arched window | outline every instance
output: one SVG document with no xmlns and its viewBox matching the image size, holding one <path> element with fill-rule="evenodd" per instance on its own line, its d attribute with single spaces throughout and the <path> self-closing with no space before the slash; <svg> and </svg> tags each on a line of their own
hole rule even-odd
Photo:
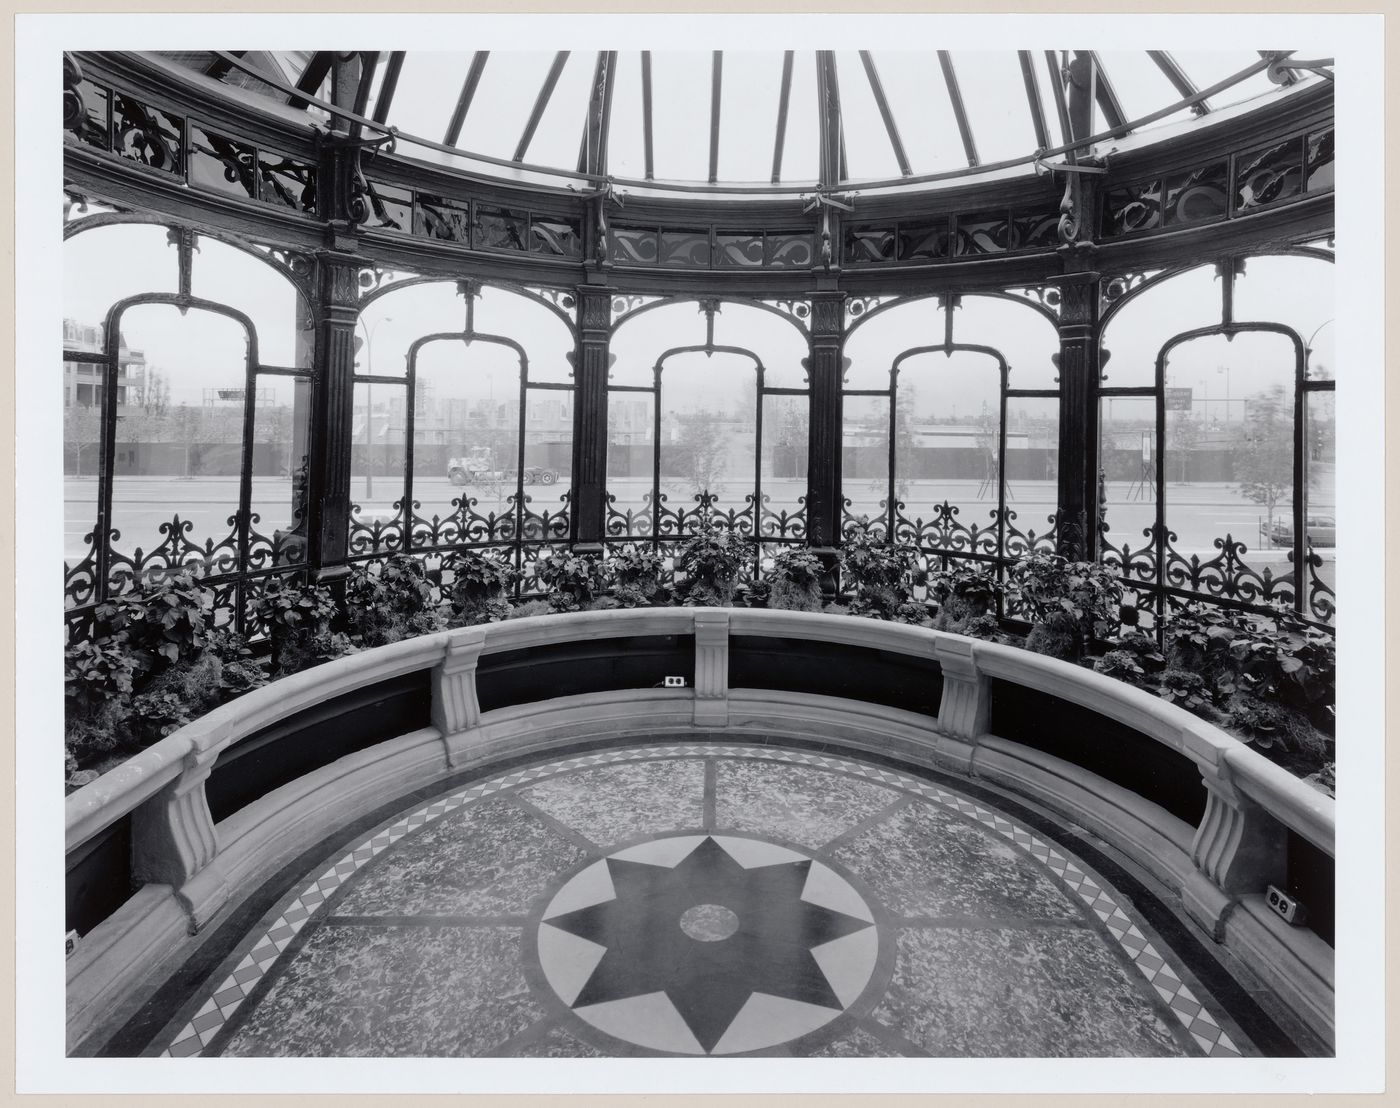
<svg viewBox="0 0 1400 1108">
<path fill-rule="evenodd" d="M 609 381 L 608 538 L 615 541 L 648 538 L 657 544 L 693 533 L 703 514 L 754 540 L 756 560 L 763 544 L 801 541 L 805 533 L 804 511 L 807 474 L 808 386 L 803 362 L 808 350 L 802 331 L 770 308 L 730 301 L 688 301 L 647 307 L 620 324 L 612 340 L 613 367 Z"/>
<path fill-rule="evenodd" d="M 1334 467 L 1335 441 L 1331 343 L 1333 310 L 1331 260 L 1316 251 L 1295 255 L 1238 259 L 1164 278 L 1144 288 L 1112 313 L 1104 328 L 1103 349 L 1112 352 L 1108 380 L 1101 391 L 1102 557 L 1136 588 L 1136 605 L 1154 619 L 1195 595 L 1229 606 L 1264 610 L 1281 604 L 1316 622 L 1330 622 L 1334 612 L 1336 520 Z"/>
<path fill-rule="evenodd" d="M 573 429 L 572 330 L 544 302 L 512 291 L 467 283 L 429 282 L 392 290 L 368 304 L 358 325 L 352 454 L 350 552 L 361 560 L 403 550 L 433 556 L 461 546 L 507 546 L 519 570 L 527 571 L 543 546 L 568 541 Z"/>
<path fill-rule="evenodd" d="M 117 223 L 81 229 L 66 244 L 64 367 L 67 601 L 77 611 L 183 568 L 201 574 L 216 591 L 216 623 L 231 622 L 240 632 L 255 632 L 246 611 L 262 579 L 307 563 L 308 475 L 313 322 L 299 288 L 257 256 L 209 237 L 155 225 Z"/>
</svg>

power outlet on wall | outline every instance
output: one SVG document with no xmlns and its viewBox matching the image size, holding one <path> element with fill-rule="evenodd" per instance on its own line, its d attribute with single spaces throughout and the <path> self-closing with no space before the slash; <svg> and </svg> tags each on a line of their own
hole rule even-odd
<svg viewBox="0 0 1400 1108">
<path fill-rule="evenodd" d="M 1288 923 L 1295 926 L 1301 926 L 1307 917 L 1306 908 L 1293 897 L 1274 886 L 1270 885 L 1267 891 L 1266 901 L 1272 910 Z"/>
<path fill-rule="evenodd" d="M 684 688 L 687 684 L 685 677 L 681 676 L 666 676 L 663 683 L 665 688 Z"/>
</svg>

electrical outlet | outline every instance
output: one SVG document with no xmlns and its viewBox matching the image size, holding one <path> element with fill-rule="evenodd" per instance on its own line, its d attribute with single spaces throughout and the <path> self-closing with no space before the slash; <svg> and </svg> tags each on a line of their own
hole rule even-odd
<svg viewBox="0 0 1400 1108">
<path fill-rule="evenodd" d="M 666 676 L 664 679 L 664 687 L 669 688 L 684 688 L 687 684 L 685 677 L 681 676 Z"/>
<path fill-rule="evenodd" d="M 79 936 L 76 930 L 68 930 L 65 941 L 65 957 L 72 956 L 76 948 Z"/>
<path fill-rule="evenodd" d="M 1307 915 L 1306 908 L 1294 898 L 1271 884 L 1268 888 L 1266 900 L 1272 910 L 1288 923 L 1294 926 L 1301 926 L 1305 920 Z"/>
</svg>

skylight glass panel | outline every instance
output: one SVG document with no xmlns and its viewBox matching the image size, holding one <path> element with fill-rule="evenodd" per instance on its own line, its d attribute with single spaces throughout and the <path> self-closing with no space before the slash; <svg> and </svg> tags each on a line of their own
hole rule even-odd
<svg viewBox="0 0 1400 1108">
<path fill-rule="evenodd" d="M 642 54 L 639 50 L 620 52 L 614 78 L 612 107 L 608 141 L 608 171 L 617 176 L 641 179 L 645 177 L 644 121 L 643 105 Z"/>
<path fill-rule="evenodd" d="M 1027 156 L 1035 150 L 1037 143 L 1021 70 L 1015 54 L 1007 51 L 954 51 L 951 56 L 981 165 Z"/>
<path fill-rule="evenodd" d="M 667 52 L 653 53 L 653 109 L 656 177 L 662 179 L 688 181 L 705 181 L 708 176 L 710 109 L 711 52 Z"/>
<path fill-rule="evenodd" d="M 407 52 L 391 107 L 388 122 L 406 133 L 441 143 L 470 63 L 470 52 Z"/>
<path fill-rule="evenodd" d="M 849 177 L 855 180 L 899 177 L 900 170 L 866 73 L 858 54 L 853 51 L 840 51 L 835 53 Z"/>
<path fill-rule="evenodd" d="M 765 182 L 770 180 L 784 55 L 778 51 L 762 52 L 725 51 L 723 55 L 721 118 L 718 175 L 719 181 L 744 182 Z"/>
<path fill-rule="evenodd" d="M 1261 59 L 1257 51 L 1172 51 L 1172 55 L 1199 88 L 1203 89 L 1229 77 Z M 1262 71 L 1211 98 L 1210 103 L 1213 109 L 1235 104 L 1279 88 Z"/>
<path fill-rule="evenodd" d="M 873 56 L 914 174 L 941 172 L 965 167 L 967 163 L 936 55 L 933 51 L 874 51 Z"/>
<path fill-rule="evenodd" d="M 819 176 L 819 152 L 820 146 L 815 57 L 813 51 L 797 51 L 794 58 L 793 75 L 780 180 L 784 182 L 815 182 Z"/>
<path fill-rule="evenodd" d="M 554 52 L 492 52 L 487 60 L 457 143 L 461 148 L 498 157 L 512 157 L 522 134 L 535 100 L 554 58 Z M 531 160 L 528 151 L 525 160 Z"/>
<path fill-rule="evenodd" d="M 1179 101 L 1182 96 L 1146 51 L 1103 51 L 1098 54 L 1103 70 L 1107 75 L 1118 97 L 1128 123 Z M 1154 126 L 1183 121 L 1192 118 L 1191 110 L 1184 108 L 1149 125 Z"/>
<path fill-rule="evenodd" d="M 531 144 L 525 160 L 530 163 L 572 170 L 577 167 L 591 90 L 591 84 L 597 61 L 597 53 L 593 51 L 575 51 L 569 56 Z"/>
</svg>

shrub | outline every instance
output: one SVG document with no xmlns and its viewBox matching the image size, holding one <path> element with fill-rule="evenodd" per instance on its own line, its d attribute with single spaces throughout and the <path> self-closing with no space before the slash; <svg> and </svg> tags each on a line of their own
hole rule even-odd
<svg viewBox="0 0 1400 1108">
<path fill-rule="evenodd" d="M 267 581 L 263 593 L 253 604 L 254 617 L 268 624 L 274 670 L 281 675 L 289 674 L 349 652 L 353 646 L 347 636 L 331 631 L 337 610 L 330 590 L 323 586 L 302 583 L 291 577 L 274 577 Z"/>
<path fill-rule="evenodd" d="M 1139 688 L 1148 688 L 1147 673 L 1139 663 L 1137 655 L 1130 650 L 1114 649 L 1096 659 L 1093 666 L 1094 671 L 1103 675 L 1114 678 Z"/>
<path fill-rule="evenodd" d="M 664 562 L 659 554 L 646 546 L 637 545 L 614 549 L 607 568 L 614 583 L 614 597 L 619 607 L 628 608 L 644 607 L 664 603 L 669 599 L 668 591 L 662 581 Z"/>
<path fill-rule="evenodd" d="M 1279 760 L 1287 759 L 1310 766 L 1317 764 L 1329 755 L 1329 745 L 1325 737 L 1303 716 L 1286 705 L 1248 693 L 1236 693 L 1227 700 L 1225 708 L 1226 721 L 1242 740 L 1255 746 Z"/>
<path fill-rule="evenodd" d="M 153 678 L 142 692 L 133 697 L 131 705 L 131 738 L 143 747 L 155 742 L 216 707 L 227 698 L 223 685 L 224 663 L 213 650 L 205 650 L 201 655 L 187 663 L 171 667 Z"/>
<path fill-rule="evenodd" d="M 528 618 L 536 616 L 551 614 L 554 610 L 546 600 L 530 600 L 514 606 L 504 618 L 513 619 Z"/>
<path fill-rule="evenodd" d="M 1300 714 L 1313 726 L 1328 731 L 1332 728 L 1332 709 L 1335 703 L 1335 641 L 1332 635 L 1306 625 L 1291 612 L 1281 611 L 1274 619 L 1273 628 L 1257 623 L 1234 638 L 1230 645 L 1230 653 L 1237 667 L 1239 689 L 1248 696 L 1268 698 Z"/>
<path fill-rule="evenodd" d="M 849 608 L 851 614 L 906 623 L 922 623 L 927 617 L 926 609 L 912 600 L 916 554 L 912 546 L 887 541 L 883 531 L 864 522 L 848 527 L 840 555 L 841 569 L 855 593 Z"/>
<path fill-rule="evenodd" d="M 1177 668 L 1167 668 L 1160 674 L 1158 693 L 1161 698 L 1186 709 L 1211 721 L 1216 721 L 1218 715 L 1214 710 L 1211 688 L 1200 674 Z"/>
<path fill-rule="evenodd" d="M 979 628 L 986 628 L 985 618 L 990 617 L 995 625 L 996 601 L 1003 591 L 993 572 L 976 565 L 955 563 L 947 568 L 929 573 L 929 598 L 939 605 L 933 624 L 935 629 L 968 635 L 967 627 L 976 620 Z"/>
<path fill-rule="evenodd" d="M 763 584 L 767 586 L 765 597 L 768 607 L 775 609 L 814 612 L 821 612 L 823 600 L 821 587 L 822 563 L 816 555 L 800 547 L 787 547 L 776 554 L 770 572 Z"/>
<path fill-rule="evenodd" d="M 1166 665 L 1172 669 L 1193 671 L 1210 683 L 1224 683 L 1232 693 L 1236 666 L 1230 647 L 1237 635 L 1250 631 L 1248 621 L 1238 614 L 1188 603 L 1163 624 L 1162 633 Z"/>
<path fill-rule="evenodd" d="M 1117 630 L 1123 589 L 1110 570 L 1097 562 L 1071 562 L 1056 554 L 1035 554 L 1021 560 L 1011 568 L 1013 586 L 1018 597 L 1028 610 L 1035 625 L 1027 640 L 1027 648 L 1074 661 L 1083 657 L 1095 641 L 1107 637 Z"/>
<path fill-rule="evenodd" d="M 519 576 L 514 567 L 494 555 L 485 555 L 472 551 L 457 551 L 445 558 L 443 568 L 453 574 L 450 588 L 446 592 L 453 623 L 467 626 L 509 619 L 510 609 L 507 593 Z"/>
<path fill-rule="evenodd" d="M 683 543 L 677 555 L 676 566 L 684 576 L 678 590 L 682 603 L 688 606 L 727 606 L 733 603 L 739 574 L 746 555 L 739 540 L 730 530 L 711 526 L 703 519 L 701 530 Z"/>
<path fill-rule="evenodd" d="M 434 601 L 434 586 L 423 563 L 410 555 L 396 554 L 389 557 L 376 571 L 365 567 L 355 567 L 346 583 L 346 615 L 351 637 L 362 645 L 372 647 L 439 630 L 443 626 Z"/>
<path fill-rule="evenodd" d="M 564 549 L 556 549 L 538 559 L 535 568 L 536 577 L 549 590 L 548 603 L 554 612 L 580 611 L 588 608 L 606 588 L 606 576 L 601 558 L 595 555 L 580 555 Z"/>
<path fill-rule="evenodd" d="M 189 570 L 166 574 L 154 587 L 122 596 L 97 606 L 95 613 L 94 637 L 99 639 L 122 636 L 126 649 L 132 654 L 138 672 L 155 671 L 201 652 L 204 648 L 213 600 L 213 593 Z"/>
</svg>

